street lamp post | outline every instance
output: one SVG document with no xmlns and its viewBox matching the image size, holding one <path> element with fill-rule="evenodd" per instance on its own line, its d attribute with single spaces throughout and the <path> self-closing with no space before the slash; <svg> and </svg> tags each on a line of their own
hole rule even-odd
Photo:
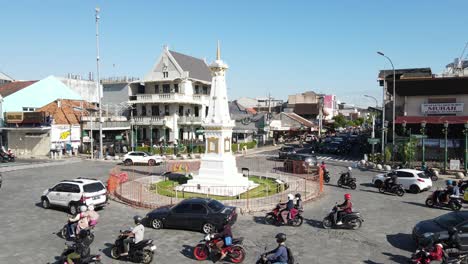
<svg viewBox="0 0 468 264">
<path fill-rule="evenodd" d="M 422 135 L 422 166 L 425 165 L 425 134 L 426 125 L 426 121 L 422 121 L 421 123 L 421 127 L 420 131 Z"/>
<path fill-rule="evenodd" d="M 448 149 L 447 143 L 448 141 L 447 137 L 448 135 L 448 128 L 449 124 L 448 121 L 445 121 L 443 130 L 442 130 L 445 136 L 444 155 L 444 173 L 446 173 L 447 169 Z"/>
<path fill-rule="evenodd" d="M 374 139 L 375 137 L 375 114 L 372 113 L 371 115 L 372 121 L 372 131 L 371 138 Z M 375 100 L 376 108 L 378 107 L 378 102 L 376 98 L 372 96 L 368 95 L 363 95 L 366 97 L 371 98 Z M 372 154 L 374 154 L 374 145 L 376 144 L 372 144 Z"/>
<path fill-rule="evenodd" d="M 468 174 L 467 166 L 468 158 L 468 122 L 466 122 L 464 126 L 464 128 L 463 132 L 465 136 L 465 142 L 464 159 L 464 168 L 465 174 Z"/>
<path fill-rule="evenodd" d="M 364 97 L 367 97 L 372 99 L 375 100 L 376 109 L 378 106 L 378 102 L 376 98 L 372 96 L 368 95 L 364 95 Z"/>
<path fill-rule="evenodd" d="M 101 101 L 102 97 L 100 83 L 100 77 L 99 64 L 100 60 L 99 51 L 99 23 L 100 15 L 99 17 L 100 8 L 96 6 L 95 10 L 96 36 L 96 47 L 97 55 L 96 59 L 97 73 L 96 77 L 97 77 L 96 83 L 98 91 L 99 111 L 99 159 L 103 159 L 103 144 L 102 139 L 103 141 L 102 120 L 102 108 Z"/>
<path fill-rule="evenodd" d="M 384 122 L 384 126 L 383 130 L 385 134 L 384 139 L 385 137 L 385 145 L 387 144 L 387 140 L 388 126 L 388 121 L 386 121 Z M 383 159 L 382 159 L 385 163 L 386 161 L 385 153 L 385 149 L 384 147 L 382 153 Z"/>
<path fill-rule="evenodd" d="M 379 51 L 378 54 L 386 58 L 390 63 L 392 67 L 393 71 L 393 106 L 392 125 L 392 145 L 395 146 L 395 103 L 396 99 L 395 86 L 395 80 L 396 78 L 395 73 L 395 69 L 392 60 L 387 56 L 383 53 Z M 395 149 L 394 147 L 393 149 Z M 393 154 L 392 156 L 394 156 Z"/>
</svg>

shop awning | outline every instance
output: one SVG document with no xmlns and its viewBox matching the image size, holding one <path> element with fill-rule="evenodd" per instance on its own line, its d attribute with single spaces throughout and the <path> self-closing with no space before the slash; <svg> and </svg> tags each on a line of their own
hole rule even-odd
<svg viewBox="0 0 468 264">
<path fill-rule="evenodd" d="M 424 121 L 429 124 L 442 124 L 446 121 L 450 124 L 464 124 L 468 122 L 468 116 L 400 116 L 396 118 L 395 123 L 400 124 L 402 124 L 405 120 L 407 124 L 419 124 Z"/>
</svg>

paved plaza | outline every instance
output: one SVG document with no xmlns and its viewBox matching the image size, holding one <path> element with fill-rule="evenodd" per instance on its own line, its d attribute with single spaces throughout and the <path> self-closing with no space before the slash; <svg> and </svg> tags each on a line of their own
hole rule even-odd
<svg viewBox="0 0 468 264">
<path fill-rule="evenodd" d="M 336 163 L 329 166 L 332 177 L 331 184 L 325 186 L 325 195 L 319 199 L 306 204 L 304 215 L 306 220 L 300 228 L 263 225 L 263 213 L 258 213 L 239 216 L 237 223 L 233 227 L 233 235 L 245 237 L 244 244 L 247 250 L 247 257 L 244 263 L 254 263 L 266 245 L 269 250 L 274 247 L 274 235 L 280 231 L 288 235 L 287 245 L 291 247 L 298 263 L 406 263 L 414 248 L 410 235 L 412 228 L 416 222 L 443 214 L 448 211 L 428 208 L 424 207 L 424 199 L 430 193 L 408 194 L 402 197 L 382 194 L 368 184 L 374 172 L 353 171 L 358 181 L 358 187 L 355 191 L 338 188 L 335 184 L 338 173 L 345 169 L 345 164 Z M 54 263 L 64 248 L 64 240 L 56 234 L 67 220 L 66 212 L 59 210 L 44 210 L 39 203 L 41 192 L 61 180 L 82 176 L 106 180 L 109 171 L 115 163 L 84 161 L 55 166 L 33 168 L 8 172 L 4 172 L 3 186 L 0 190 L 0 230 L 5 239 L 0 248 L 0 263 Z M 177 230 L 154 230 L 147 227 L 145 236 L 154 240 L 158 248 L 153 263 L 198 263 L 192 257 L 191 249 L 203 238 L 203 233 Z M 100 211 L 101 219 L 95 231 L 96 238 L 92 246 L 92 252 L 101 251 L 104 256 L 103 263 L 124 263 L 119 261 L 112 260 L 109 256 L 110 247 L 120 230 L 133 226 L 132 217 L 136 214 L 145 215 L 148 211 L 130 207 L 117 202 L 111 201 L 108 207 Z M 361 230 L 325 230 L 319 225 L 336 201 L 341 202 L 345 192 L 352 193 L 354 208 L 362 213 L 365 220 Z M 277 166 L 278 162 L 266 160 L 265 156 L 254 157 L 238 158 L 238 167 L 259 163 L 265 171 L 269 167 Z M 435 184 L 442 185 L 442 181 Z"/>
</svg>

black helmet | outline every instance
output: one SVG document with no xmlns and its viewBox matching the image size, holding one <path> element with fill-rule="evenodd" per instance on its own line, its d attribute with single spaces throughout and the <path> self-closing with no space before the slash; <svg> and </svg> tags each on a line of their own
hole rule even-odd
<svg viewBox="0 0 468 264">
<path fill-rule="evenodd" d="M 286 234 L 282 233 L 278 233 L 275 237 L 277 242 L 280 243 L 282 243 L 286 241 Z"/>
<path fill-rule="evenodd" d="M 80 230 L 79 234 L 78 235 L 78 239 L 82 239 L 81 240 L 85 239 L 88 235 L 88 231 L 86 230 Z"/>
<path fill-rule="evenodd" d="M 300 193 L 296 193 L 295 196 L 296 198 L 301 199 L 301 194 Z"/>
<path fill-rule="evenodd" d="M 321 164 L 325 164 L 325 161 L 322 161 Z"/>
<path fill-rule="evenodd" d="M 140 224 L 142 221 L 142 217 L 137 215 L 135 216 L 133 217 L 135 218 L 133 218 L 136 225 Z"/>
<path fill-rule="evenodd" d="M 457 181 L 452 181 L 452 186 L 457 186 L 458 185 Z"/>
</svg>

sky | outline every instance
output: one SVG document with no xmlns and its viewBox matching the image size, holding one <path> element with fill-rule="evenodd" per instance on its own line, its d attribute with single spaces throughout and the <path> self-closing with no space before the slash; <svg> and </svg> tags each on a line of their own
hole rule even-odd
<svg viewBox="0 0 468 264">
<path fill-rule="evenodd" d="M 376 97 L 381 103 L 382 91 L 376 80 L 379 70 L 391 68 L 390 63 L 375 52 L 381 51 L 391 58 L 396 68 L 431 67 L 434 74 L 441 73 L 447 64 L 459 57 L 468 38 L 468 1 L 459 0 L 443 1 L 422 0 L 288 1 L 239 0 L 233 1 L 200 0 L 194 1 L 173 0 L 169 1 L 125 1 L 121 0 L 93 1 L 28 1 L 24 0 L 10 1 L 0 0 L 1 9 L 0 70 L 19 80 L 41 79 L 50 75 L 65 76 L 69 73 L 86 75 L 96 71 L 95 14 L 94 7 L 100 6 L 100 41 L 101 77 L 126 76 L 143 77 L 152 67 L 166 44 L 172 50 L 210 61 L 215 60 L 217 40 L 221 43 L 221 57 L 230 66 L 227 77 L 229 100 L 245 96 L 254 97 L 266 96 L 269 92 L 275 98 L 287 100 L 287 95 L 309 91 L 338 95 L 338 100 L 361 106 L 375 105 L 374 100 L 362 96 L 366 94 Z"/>
</svg>

